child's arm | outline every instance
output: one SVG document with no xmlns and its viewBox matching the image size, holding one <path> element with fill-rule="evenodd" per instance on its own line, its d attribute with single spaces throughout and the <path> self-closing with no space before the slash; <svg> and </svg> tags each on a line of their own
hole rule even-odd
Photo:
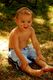
<svg viewBox="0 0 53 80">
<path fill-rule="evenodd" d="M 34 29 L 32 27 L 31 39 L 34 47 L 37 53 L 38 58 L 45 61 L 45 59 L 42 55 L 40 48 L 40 46 L 38 45 L 40 45 L 36 37 Z"/>
<path fill-rule="evenodd" d="M 13 38 L 13 43 L 15 52 L 19 59 L 20 59 L 22 68 L 25 69 L 25 68 L 28 64 L 28 63 L 25 58 L 22 54 L 20 48 L 19 47 L 19 43 L 18 38 L 19 37 L 15 36 Z"/>
</svg>

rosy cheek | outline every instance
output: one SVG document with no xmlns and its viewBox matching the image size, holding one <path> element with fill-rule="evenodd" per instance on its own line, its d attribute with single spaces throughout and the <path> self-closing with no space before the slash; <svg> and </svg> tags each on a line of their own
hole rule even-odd
<svg viewBox="0 0 53 80">
<path fill-rule="evenodd" d="M 23 28 L 23 25 L 20 25 L 21 28 Z"/>
</svg>

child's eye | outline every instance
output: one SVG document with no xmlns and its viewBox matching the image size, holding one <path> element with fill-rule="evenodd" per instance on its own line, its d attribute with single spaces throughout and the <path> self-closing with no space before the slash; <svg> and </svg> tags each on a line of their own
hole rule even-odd
<svg viewBox="0 0 53 80">
<path fill-rule="evenodd" d="M 30 23 L 30 21 L 27 22 Z"/>
<path fill-rule="evenodd" d="M 23 23 L 25 23 L 25 21 L 20 21 Z"/>
</svg>

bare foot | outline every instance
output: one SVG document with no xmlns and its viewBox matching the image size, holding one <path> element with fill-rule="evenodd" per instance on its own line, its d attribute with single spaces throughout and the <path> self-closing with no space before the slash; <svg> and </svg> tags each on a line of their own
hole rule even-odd
<svg viewBox="0 0 53 80">
<path fill-rule="evenodd" d="M 42 70 L 45 72 L 53 72 L 53 67 L 51 66 L 47 66 L 46 68 L 45 66 Z"/>
<path fill-rule="evenodd" d="M 42 70 L 37 70 L 36 69 L 35 76 L 39 77 L 43 75 L 45 72 Z"/>
<path fill-rule="evenodd" d="M 37 70 L 33 69 L 29 66 L 28 66 L 23 70 L 33 76 L 37 76 L 38 77 L 42 76 L 45 72 L 41 69 Z"/>
</svg>

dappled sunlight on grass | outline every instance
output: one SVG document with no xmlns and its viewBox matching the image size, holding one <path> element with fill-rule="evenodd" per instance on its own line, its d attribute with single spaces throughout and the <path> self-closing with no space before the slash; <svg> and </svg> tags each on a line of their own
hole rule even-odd
<svg viewBox="0 0 53 80">
<path fill-rule="evenodd" d="M 50 24 L 53 24 L 53 19 L 52 17 L 49 21 Z"/>
<path fill-rule="evenodd" d="M 6 18 L 6 14 L 2 11 L 5 7 L 5 4 L 1 3 L 0 4 L 0 19 L 5 18 Z"/>
<path fill-rule="evenodd" d="M 3 50 L 3 51 L 8 49 L 8 43 L 7 39 L 2 40 L 4 39 L 0 39 L 0 51 Z"/>
<path fill-rule="evenodd" d="M 0 19 L 5 18 L 6 18 L 6 14 L 0 12 Z"/>
<path fill-rule="evenodd" d="M 49 6 L 48 9 L 48 13 L 47 11 L 48 18 L 53 18 L 53 6 Z"/>
<path fill-rule="evenodd" d="M 0 7 L 4 7 L 5 5 L 2 3 L 0 3 Z"/>
<path fill-rule="evenodd" d="M 53 6 L 48 6 L 48 10 L 46 14 L 48 14 L 44 16 L 46 16 L 46 18 L 44 18 L 41 16 L 36 16 L 33 21 L 35 22 L 33 23 L 37 26 L 45 27 L 45 26 L 49 28 L 51 33 L 52 31 L 53 33 Z M 47 21 L 46 19 L 47 18 Z"/>
<path fill-rule="evenodd" d="M 53 41 L 47 41 L 47 42 L 40 45 L 40 47 L 48 49 L 51 48 L 53 48 Z"/>
<path fill-rule="evenodd" d="M 3 38 L 1 39 L 0 37 L 0 54 L 2 54 L 4 58 L 5 56 L 7 59 L 8 55 L 7 57 L 8 51 L 8 39 Z"/>
<path fill-rule="evenodd" d="M 48 8 L 48 12 L 47 13 L 49 21 L 48 19 L 48 25 L 50 29 L 51 32 L 53 32 L 53 6 L 49 6 Z"/>
<path fill-rule="evenodd" d="M 46 41 L 46 42 L 40 45 L 42 52 L 42 53 L 46 59 L 46 62 L 49 64 L 53 65 L 53 41 Z"/>
<path fill-rule="evenodd" d="M 37 17 L 38 18 L 34 18 L 34 22 L 41 25 L 44 25 L 45 21 L 43 18 Z"/>
<path fill-rule="evenodd" d="M 9 33 L 4 31 L 0 30 L 0 54 L 2 54 L 2 56 L 7 58 L 8 56 L 7 57 L 8 51 L 8 41 Z"/>
<path fill-rule="evenodd" d="M 6 40 L 9 36 L 9 32 L 8 32 L 4 30 L 0 30 L 0 40 L 2 38 L 6 38 Z"/>
</svg>

